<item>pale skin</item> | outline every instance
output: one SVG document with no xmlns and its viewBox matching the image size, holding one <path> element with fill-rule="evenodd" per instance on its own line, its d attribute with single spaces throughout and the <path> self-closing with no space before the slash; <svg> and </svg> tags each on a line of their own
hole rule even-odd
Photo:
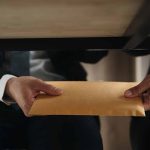
<svg viewBox="0 0 150 150">
<path fill-rule="evenodd" d="M 6 85 L 6 88 L 5 93 L 15 101 L 19 106 L 22 110 L 26 116 L 30 116 L 28 114 L 30 109 L 32 105 L 35 100 L 35 98 L 41 93 L 39 92 L 43 92 L 49 95 L 56 96 L 58 96 L 62 94 L 63 92 L 62 90 L 51 85 L 47 84 L 43 81 L 34 77 L 28 76 L 24 76 L 20 77 L 14 78 L 9 79 Z"/>
<path fill-rule="evenodd" d="M 145 110 L 146 111 L 150 110 L 150 75 L 148 75 L 141 83 L 136 86 L 131 88 L 126 91 L 125 90 L 124 96 L 127 98 L 141 97 L 142 98 Z"/>
</svg>

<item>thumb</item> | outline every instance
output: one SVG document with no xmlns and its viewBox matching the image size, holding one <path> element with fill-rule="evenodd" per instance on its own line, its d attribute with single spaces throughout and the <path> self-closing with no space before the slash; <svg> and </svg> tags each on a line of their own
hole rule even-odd
<svg viewBox="0 0 150 150">
<path fill-rule="evenodd" d="M 128 98 L 137 97 L 137 96 L 141 96 L 141 94 L 150 88 L 149 85 L 150 84 L 146 82 L 148 82 L 146 77 L 141 83 L 136 86 L 129 89 L 125 91 L 124 96 Z"/>
<path fill-rule="evenodd" d="M 38 90 L 39 90 L 45 93 L 51 95 L 55 95 L 53 96 L 57 95 L 55 96 L 60 95 L 63 93 L 63 90 L 59 88 L 57 88 L 51 85 L 47 84 L 43 82 L 40 82 Z"/>
</svg>

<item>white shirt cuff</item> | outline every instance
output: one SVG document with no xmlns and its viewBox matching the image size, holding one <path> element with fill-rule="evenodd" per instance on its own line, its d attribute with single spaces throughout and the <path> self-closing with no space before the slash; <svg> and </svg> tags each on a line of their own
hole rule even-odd
<svg viewBox="0 0 150 150">
<path fill-rule="evenodd" d="M 9 79 L 14 78 L 12 77 L 16 77 L 15 76 L 7 74 L 3 76 L 2 77 L 0 80 L 0 101 L 5 102 L 3 103 L 7 104 L 3 99 L 4 94 L 6 85 Z"/>
</svg>

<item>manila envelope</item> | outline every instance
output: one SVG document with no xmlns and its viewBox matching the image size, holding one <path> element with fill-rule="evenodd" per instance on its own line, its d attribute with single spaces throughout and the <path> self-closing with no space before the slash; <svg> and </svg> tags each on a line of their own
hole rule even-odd
<svg viewBox="0 0 150 150">
<path fill-rule="evenodd" d="M 30 109 L 29 115 L 63 115 L 89 115 L 110 116 L 145 116 L 145 113 L 143 105 L 141 99 L 138 97 L 130 99 L 130 100 L 124 97 L 124 91 L 138 84 L 134 82 L 117 82 L 87 81 L 58 81 L 52 82 L 54 81 L 50 82 L 47 82 L 47 83 L 57 87 L 63 89 L 63 94 L 59 96 L 51 96 L 44 94 L 39 95 L 36 99 L 32 106 L 31 111 Z"/>
</svg>

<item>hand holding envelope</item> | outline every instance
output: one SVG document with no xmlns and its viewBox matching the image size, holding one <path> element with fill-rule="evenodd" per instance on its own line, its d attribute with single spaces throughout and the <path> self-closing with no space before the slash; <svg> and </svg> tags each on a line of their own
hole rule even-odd
<svg viewBox="0 0 150 150">
<path fill-rule="evenodd" d="M 142 102 L 140 98 L 136 97 L 129 101 L 124 96 L 124 91 L 136 85 L 138 83 L 132 82 L 102 82 L 96 81 L 98 82 L 82 81 L 60 81 L 58 82 L 47 82 L 47 83 L 60 88 L 64 91 L 62 95 L 58 96 L 50 96 L 43 94 L 39 95 L 36 99 L 32 106 L 31 111 L 30 109 L 29 115 L 89 115 L 110 116 L 144 116 L 145 114 L 144 108 Z"/>
<path fill-rule="evenodd" d="M 28 116 L 28 113 L 32 105 L 35 100 L 36 96 L 40 94 L 40 92 L 43 92 L 47 94 L 48 95 L 52 95 L 54 96 L 61 95 L 63 91 L 62 90 L 55 87 L 51 85 L 47 84 L 43 81 L 34 77 L 27 76 L 23 76 L 21 77 L 14 77 L 8 80 L 5 91 L 6 95 L 10 97 L 12 100 L 12 102 L 16 102 L 18 105 L 22 110 L 25 115 Z"/>
<path fill-rule="evenodd" d="M 127 97 L 130 101 L 130 97 L 132 100 L 132 98 L 137 97 L 141 97 L 143 101 L 144 107 L 144 108 L 146 111 L 150 110 L 150 73 L 142 82 L 135 86 L 131 88 L 124 92 L 126 93 L 124 93 L 125 97 Z"/>
</svg>

